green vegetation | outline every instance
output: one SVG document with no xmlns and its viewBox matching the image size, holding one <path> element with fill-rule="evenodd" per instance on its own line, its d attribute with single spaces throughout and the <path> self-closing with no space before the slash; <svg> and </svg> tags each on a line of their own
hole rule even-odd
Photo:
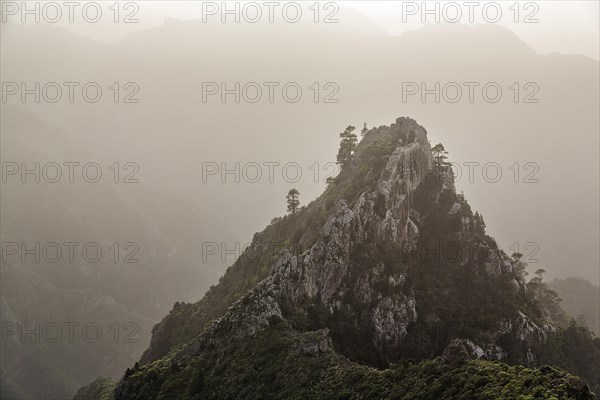
<svg viewBox="0 0 600 400">
<path fill-rule="evenodd" d="M 434 146 L 431 150 L 432 150 L 433 157 L 434 159 L 435 167 L 438 168 L 444 167 L 449 165 L 446 161 L 448 157 L 447 156 L 448 152 L 444 148 L 443 144 L 439 143 L 438 144 Z"/>
<path fill-rule="evenodd" d="M 115 382 L 111 378 L 103 377 L 97 379 L 90 384 L 80 389 L 76 394 L 73 400 L 113 400 L 113 393 L 115 386 Z"/>
<path fill-rule="evenodd" d="M 294 188 L 289 190 L 288 194 L 286 195 L 287 203 L 287 209 L 288 213 L 295 214 L 298 210 L 300 202 L 298 198 L 299 194 L 300 194 L 298 190 Z"/>
<path fill-rule="evenodd" d="M 552 322 L 554 326 L 563 328 L 569 325 L 569 319 L 560 306 L 561 300 L 556 292 L 550 289 L 547 284 L 543 280 L 543 275 L 546 271 L 542 269 L 538 269 L 526 285 L 528 290 L 528 309 L 533 318 L 539 323 L 546 321 Z M 528 265 L 521 261 L 520 263 L 526 266 Z"/>
<path fill-rule="evenodd" d="M 298 333 L 276 323 L 271 327 L 243 340 L 230 340 L 218 347 L 206 343 L 196 357 L 179 360 L 176 355 L 156 362 L 133 372 L 126 378 L 135 389 L 135 395 L 126 398 L 134 400 L 173 399 L 190 400 L 219 399 L 324 399 L 331 400 L 372 399 L 425 400 L 462 399 L 466 400 L 479 399 L 571 399 L 584 400 L 593 398 L 586 385 L 577 378 L 557 369 L 545 366 L 537 370 L 486 361 L 468 361 L 454 365 L 443 364 L 439 358 L 415 363 L 404 359 L 387 369 L 380 370 L 356 364 L 338 355 L 329 346 L 326 331 Z"/>
<path fill-rule="evenodd" d="M 337 163 L 344 167 L 352 157 L 357 145 L 357 136 L 353 132 L 356 128 L 353 126 L 349 126 L 339 135 L 341 139 L 340 146 L 337 157 Z"/>
</svg>

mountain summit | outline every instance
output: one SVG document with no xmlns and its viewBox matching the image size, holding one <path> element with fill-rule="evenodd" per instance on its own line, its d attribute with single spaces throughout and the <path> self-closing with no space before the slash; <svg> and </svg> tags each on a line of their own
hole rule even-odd
<svg viewBox="0 0 600 400">
<path fill-rule="evenodd" d="M 543 346 L 565 325 L 564 315 L 540 285 L 535 290 L 525 281 L 520 260 L 508 257 L 486 233 L 483 218 L 473 211 L 463 196 L 456 193 L 452 171 L 439 153 L 433 154 L 425 129 L 409 118 L 398 118 L 394 124 L 368 130 L 349 161 L 321 196 L 296 213 L 273 220 L 211 290 L 196 304 L 176 304 L 170 314 L 153 329 L 152 343 L 139 364 L 127 371 L 115 390 L 115 399 L 191 398 L 425 398 L 457 398 L 484 387 L 494 396 L 510 387 L 503 398 L 514 398 L 543 389 L 549 397 L 587 399 L 593 397 L 586 383 L 553 367 L 530 370 L 544 362 Z M 464 375 L 469 377 L 463 383 L 449 384 Z"/>
</svg>

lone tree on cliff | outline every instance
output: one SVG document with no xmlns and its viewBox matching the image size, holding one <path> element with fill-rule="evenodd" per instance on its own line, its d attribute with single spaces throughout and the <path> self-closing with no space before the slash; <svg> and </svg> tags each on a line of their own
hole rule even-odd
<svg viewBox="0 0 600 400">
<path fill-rule="evenodd" d="M 342 168 L 346 165 L 346 163 L 350 160 L 355 149 L 357 145 L 357 136 L 353 132 L 356 128 L 353 126 L 348 126 L 344 132 L 340 133 L 341 142 L 337 157 L 337 164 L 340 164 Z"/>
<path fill-rule="evenodd" d="M 433 147 L 432 150 L 434 161 L 436 167 L 439 168 L 443 166 L 448 166 L 449 164 L 450 163 L 446 162 L 448 152 L 446 151 L 445 150 L 444 146 L 440 143 L 439 143 Z"/>
<path fill-rule="evenodd" d="M 294 189 L 290 189 L 286 197 L 287 201 L 287 209 L 288 213 L 295 214 L 297 211 L 300 203 L 298 197 L 300 193 L 299 193 L 297 189 L 293 188 Z"/>
</svg>

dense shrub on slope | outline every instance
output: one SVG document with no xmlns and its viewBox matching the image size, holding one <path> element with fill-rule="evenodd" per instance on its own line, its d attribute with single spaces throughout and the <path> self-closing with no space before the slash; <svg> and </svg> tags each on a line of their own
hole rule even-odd
<svg viewBox="0 0 600 400">
<path fill-rule="evenodd" d="M 97 379 L 90 384 L 80 389 L 76 394 L 73 400 L 112 400 L 113 396 L 113 392 L 115 387 L 115 382 L 111 378 L 103 377 Z"/>
<path fill-rule="evenodd" d="M 128 372 L 129 389 L 135 392 L 117 392 L 117 399 L 147 400 L 160 399 L 196 400 L 213 399 L 280 399 L 291 400 L 326 399 L 330 400 L 373 399 L 423 400 L 462 399 L 466 400 L 481 399 L 574 399 L 581 400 L 593 398 L 587 386 L 579 379 L 563 371 L 547 366 L 537 369 L 529 369 L 522 366 L 511 366 L 497 362 L 470 360 L 447 363 L 438 358 L 417 363 L 404 360 L 383 371 L 354 363 L 335 353 L 326 330 L 298 333 L 276 323 L 251 338 L 240 341 L 233 340 L 218 347 L 207 342 L 199 357 L 180 359 L 168 357 Z"/>
</svg>

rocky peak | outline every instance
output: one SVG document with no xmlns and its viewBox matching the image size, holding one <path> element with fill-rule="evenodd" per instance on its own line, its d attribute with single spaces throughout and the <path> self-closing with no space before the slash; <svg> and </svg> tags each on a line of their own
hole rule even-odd
<svg viewBox="0 0 600 400">
<path fill-rule="evenodd" d="M 435 168 L 426 130 L 410 118 L 398 118 L 395 123 L 370 130 L 359 144 L 352 159 L 322 196 L 295 215 L 278 220 L 256 237 L 252 247 L 261 247 L 273 236 L 286 243 L 272 259 L 260 259 L 249 265 L 234 264 L 216 288 L 197 304 L 179 307 L 157 326 L 145 362 L 156 359 L 178 344 L 194 338 L 188 349 L 194 353 L 201 350 L 206 340 L 221 341 L 228 337 L 243 338 L 279 321 L 301 331 L 321 330 L 329 335 L 334 347 L 349 358 L 375 365 L 385 365 L 406 356 L 421 358 L 439 356 L 453 338 L 460 337 L 469 341 L 469 350 L 478 358 L 507 359 L 535 364 L 532 349 L 546 338 L 543 329 L 519 309 L 518 296 L 525 288 L 517 279 L 509 259 L 476 221 L 467 202 L 455 192 L 451 168 Z M 240 290 L 258 277 L 262 279 L 246 294 L 242 293 L 228 305 L 214 294 L 222 284 L 230 291 Z M 449 260 L 444 247 L 455 246 L 462 250 L 459 257 Z M 473 304 L 477 299 L 464 298 L 466 287 L 490 304 Z M 515 300 L 511 304 L 499 301 L 507 297 Z M 223 308 L 221 316 L 211 311 L 215 308 Z M 250 272 L 240 277 L 239 268 Z M 289 233 L 299 229 L 303 230 L 301 235 Z M 300 237 L 295 245 L 291 237 Z"/>
<path fill-rule="evenodd" d="M 299 357 L 322 358 L 325 363 L 333 362 L 348 366 L 352 362 L 383 367 L 409 357 L 419 359 L 441 357 L 441 363 L 455 367 L 471 359 L 502 360 L 536 366 L 536 350 L 546 339 L 551 326 L 534 314 L 524 285 L 507 256 L 485 232 L 482 219 L 473 213 L 465 198 L 456 194 L 451 168 L 435 167 L 425 129 L 409 118 L 398 118 L 396 122 L 367 132 L 350 161 L 320 197 L 296 214 L 274 220 L 263 232 L 255 235 L 252 248 L 266 247 L 275 238 L 283 244 L 273 256 L 236 261 L 217 285 L 198 304 L 177 306 L 157 327 L 145 362 L 162 359 L 143 368 L 143 372 L 125 376 L 115 390 L 115 399 L 138 398 L 153 384 L 155 375 L 166 376 L 205 362 L 204 357 L 218 357 L 209 364 L 218 363 L 233 348 L 240 348 L 241 354 L 254 356 L 252 343 L 270 340 L 270 335 L 282 335 L 287 344 L 283 352 Z M 203 381 L 192 383 L 190 391 L 202 390 Z M 458 255 L 448 256 L 447 247 L 460 250 Z"/>
</svg>

